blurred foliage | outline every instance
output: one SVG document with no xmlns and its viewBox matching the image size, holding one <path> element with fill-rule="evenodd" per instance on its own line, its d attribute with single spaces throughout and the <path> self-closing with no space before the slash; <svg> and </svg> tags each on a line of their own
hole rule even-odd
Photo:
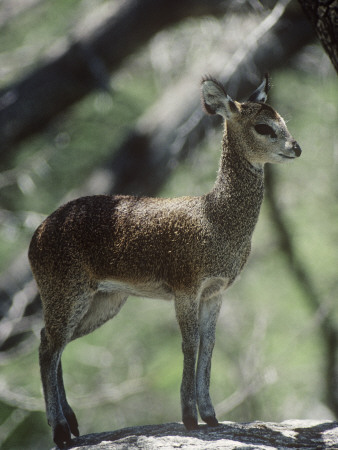
<svg viewBox="0 0 338 450">
<path fill-rule="evenodd" d="M 211 391 L 220 419 L 240 421 L 261 420 L 277 421 L 294 418 L 333 419 L 332 414 L 323 403 L 323 372 L 324 358 L 321 337 L 318 331 L 319 316 L 311 312 L 299 287 L 292 277 L 276 242 L 275 231 L 267 208 L 265 203 L 255 233 L 251 258 L 240 279 L 226 294 L 218 325 L 212 372 Z M 95 166 L 103 164 L 135 121 L 165 88 L 169 78 L 175 78 L 175 66 L 159 75 L 149 63 L 150 47 L 112 78 L 112 96 L 97 91 L 52 123 L 44 133 L 23 143 L 7 172 L 0 174 L 1 203 L 0 220 L 0 270 L 5 270 L 11 260 L 27 246 L 32 232 L 44 215 L 50 213 L 71 190 L 82 185 Z M 81 433 L 105 431 L 127 426 L 180 420 L 179 387 L 182 369 L 180 337 L 172 303 L 130 298 L 116 319 L 90 335 L 68 345 L 63 356 L 64 377 L 70 403 L 77 414 Z M 303 155 L 296 162 L 277 168 L 279 203 L 285 212 L 299 253 L 326 307 L 338 321 L 338 312 L 335 306 L 338 232 L 337 228 L 338 164 L 338 97 L 337 82 L 320 47 L 310 47 L 288 67 L 274 74 L 270 102 L 289 122 L 289 129 L 302 147 Z M 51 435 L 44 413 L 37 359 L 38 329 L 35 344 L 26 354 L 1 366 L 0 385 L 0 443 L 3 449 L 44 449 L 51 446 Z M 59 1 L 54 8 L 42 0 L 35 8 L 15 18 L 0 29 L 0 62 L 16 57 L 1 74 L 4 85 L 26 67 L 31 67 L 55 39 L 69 33 L 79 16 L 95 6 L 90 1 Z M 193 195 L 206 192 L 214 182 L 220 152 L 221 128 L 208 137 L 183 165 L 178 167 L 160 195 L 166 196 Z M 175 47 L 175 30 L 169 36 L 168 47 Z M 31 48 L 30 58 L 20 63 L 20 56 Z M 179 41 L 183 40 L 181 26 L 176 29 Z M 14 180 L 4 188 L 1 183 L 8 179 Z"/>
</svg>

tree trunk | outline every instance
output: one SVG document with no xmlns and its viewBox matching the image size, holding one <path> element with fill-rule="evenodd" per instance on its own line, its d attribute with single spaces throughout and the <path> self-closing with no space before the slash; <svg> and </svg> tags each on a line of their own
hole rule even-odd
<svg viewBox="0 0 338 450">
<path fill-rule="evenodd" d="M 306 14 L 309 18 L 324 48 L 331 60 L 338 74 L 338 2 L 335 0 L 299 0 L 299 2 L 302 6 Z"/>
</svg>

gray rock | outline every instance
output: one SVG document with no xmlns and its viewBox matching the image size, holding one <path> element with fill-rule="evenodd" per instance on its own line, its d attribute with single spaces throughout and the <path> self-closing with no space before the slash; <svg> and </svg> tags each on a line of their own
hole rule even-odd
<svg viewBox="0 0 338 450">
<path fill-rule="evenodd" d="M 156 449 L 167 450 L 180 448 L 186 450 L 209 449 L 226 450 L 235 449 L 239 450 L 306 449 L 338 449 L 338 422 L 328 421 L 290 420 L 281 423 L 259 422 L 244 423 L 222 422 L 218 427 L 212 428 L 202 424 L 199 430 L 193 431 L 187 431 L 183 425 L 178 423 L 172 423 L 131 427 L 114 431 L 85 435 L 73 440 L 69 448 L 81 450 L 132 450 L 137 449 L 152 450 Z"/>
</svg>

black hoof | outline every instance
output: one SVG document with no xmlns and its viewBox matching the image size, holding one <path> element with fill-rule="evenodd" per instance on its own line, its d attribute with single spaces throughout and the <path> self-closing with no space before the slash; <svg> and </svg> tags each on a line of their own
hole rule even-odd
<svg viewBox="0 0 338 450">
<path fill-rule="evenodd" d="M 196 430 L 199 428 L 198 425 L 197 419 L 193 417 L 185 417 L 184 419 L 183 417 L 183 422 L 187 430 Z"/>
<path fill-rule="evenodd" d="M 66 415 L 66 419 L 68 423 L 71 433 L 76 437 L 78 437 L 80 435 L 78 427 L 78 422 L 76 417 L 74 413 L 72 411 L 70 414 Z"/>
<path fill-rule="evenodd" d="M 65 446 L 66 445 L 71 444 L 71 435 L 69 427 L 67 423 L 60 423 L 54 428 L 53 435 L 53 439 L 56 445 L 60 448 L 64 448 Z"/>
<path fill-rule="evenodd" d="M 207 423 L 207 425 L 211 427 L 215 427 L 219 426 L 219 423 L 215 416 L 210 416 L 212 417 L 207 417 L 203 420 Z"/>
</svg>

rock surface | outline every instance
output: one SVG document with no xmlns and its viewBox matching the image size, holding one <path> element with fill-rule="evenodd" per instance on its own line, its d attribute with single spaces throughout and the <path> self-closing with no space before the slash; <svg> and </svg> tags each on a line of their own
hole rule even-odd
<svg viewBox="0 0 338 450">
<path fill-rule="evenodd" d="M 81 450 L 129 450 L 140 449 L 153 450 L 157 449 L 166 450 L 179 448 L 184 449 L 215 449 L 219 450 L 226 449 L 256 450 L 287 449 L 338 449 L 338 422 L 326 421 L 291 420 L 280 423 L 260 422 L 243 423 L 223 422 L 216 428 L 211 428 L 205 425 L 201 425 L 199 430 L 193 431 L 187 431 L 182 424 L 172 423 L 157 425 L 150 425 L 126 428 L 115 431 L 85 435 L 73 440 L 70 448 Z"/>
</svg>

